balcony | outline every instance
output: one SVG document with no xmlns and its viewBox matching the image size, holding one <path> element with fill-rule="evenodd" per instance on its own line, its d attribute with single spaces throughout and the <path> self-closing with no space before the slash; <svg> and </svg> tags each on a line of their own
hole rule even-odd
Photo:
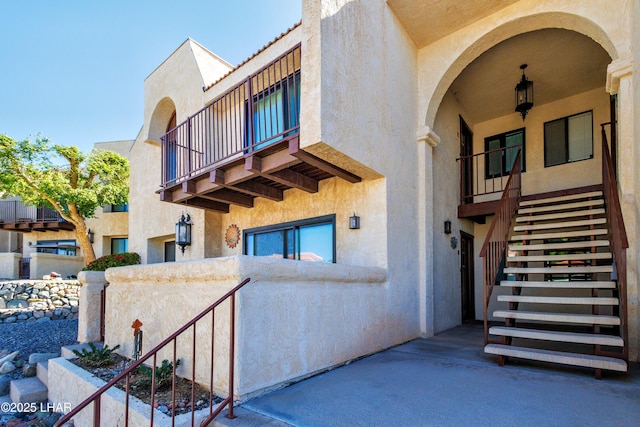
<svg viewBox="0 0 640 427">
<path fill-rule="evenodd" d="M 224 93 L 162 137 L 162 179 L 160 200 L 228 213 L 230 204 L 251 208 L 256 196 L 281 202 L 285 190 L 295 188 L 311 193 L 318 192 L 318 181 L 336 176 L 351 182 L 359 182 L 362 178 L 300 149 L 301 49 L 298 45 Z"/>
<path fill-rule="evenodd" d="M 38 207 L 28 206 L 20 201 L 0 201 L 0 229 L 7 231 L 29 232 L 34 231 L 47 231 L 74 230 L 74 226 L 63 219 L 57 211 L 46 207 Z"/>
<path fill-rule="evenodd" d="M 507 183 L 511 169 L 518 153 L 521 149 L 522 145 L 514 145 L 505 147 L 493 149 L 480 153 L 463 156 L 457 159 L 460 167 L 460 203 L 458 207 L 458 218 L 469 218 L 479 223 L 484 223 L 486 216 L 494 214 L 499 202 L 500 197 Z M 524 168 L 524 161 L 521 161 L 521 167 Z"/>
</svg>

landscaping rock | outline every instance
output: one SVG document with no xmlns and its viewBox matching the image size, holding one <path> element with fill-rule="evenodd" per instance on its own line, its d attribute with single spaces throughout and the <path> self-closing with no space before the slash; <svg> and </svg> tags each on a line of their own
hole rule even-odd
<svg viewBox="0 0 640 427">
<path fill-rule="evenodd" d="M 36 376 L 37 368 L 37 364 L 27 363 L 22 366 L 22 370 L 25 377 L 32 377 Z"/>
<path fill-rule="evenodd" d="M 0 366 L 0 374 L 7 374 L 16 370 L 16 366 L 10 361 L 7 361 Z"/>
</svg>

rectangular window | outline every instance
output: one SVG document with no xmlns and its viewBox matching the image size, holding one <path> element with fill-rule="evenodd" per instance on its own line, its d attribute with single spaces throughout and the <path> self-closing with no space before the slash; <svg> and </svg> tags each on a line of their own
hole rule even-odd
<svg viewBox="0 0 640 427">
<path fill-rule="evenodd" d="M 128 212 L 128 202 L 127 204 L 117 205 L 111 205 L 111 212 Z"/>
<path fill-rule="evenodd" d="M 321 217 L 246 230 L 244 232 L 244 251 L 245 255 L 262 256 L 318 262 L 335 263 L 335 214 Z"/>
<path fill-rule="evenodd" d="M 502 176 L 509 175 L 519 149 L 521 151 L 521 166 L 523 173 L 525 170 L 525 128 L 515 130 L 486 138 L 485 139 L 485 179 L 488 179 Z"/>
<path fill-rule="evenodd" d="M 545 167 L 553 166 L 593 158 L 593 124 L 592 111 L 585 112 L 544 123 L 544 145 Z"/>
<path fill-rule="evenodd" d="M 36 251 L 39 253 L 44 253 L 73 256 L 76 256 L 77 245 L 76 244 L 76 240 L 38 240 L 36 243 Z"/>
<path fill-rule="evenodd" d="M 118 254 L 128 252 L 128 238 L 112 238 L 111 241 L 111 254 Z"/>
</svg>

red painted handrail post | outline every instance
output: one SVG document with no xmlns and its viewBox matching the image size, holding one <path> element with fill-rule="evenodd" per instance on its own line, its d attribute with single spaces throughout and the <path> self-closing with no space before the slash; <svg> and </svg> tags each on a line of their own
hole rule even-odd
<svg viewBox="0 0 640 427">
<path fill-rule="evenodd" d="M 234 365 L 235 353 L 234 349 L 235 343 L 235 293 L 231 295 L 230 302 L 230 348 L 229 352 L 230 356 L 229 363 L 229 395 L 228 412 L 226 417 L 231 419 L 236 418 L 233 412 L 234 390 Z"/>
</svg>

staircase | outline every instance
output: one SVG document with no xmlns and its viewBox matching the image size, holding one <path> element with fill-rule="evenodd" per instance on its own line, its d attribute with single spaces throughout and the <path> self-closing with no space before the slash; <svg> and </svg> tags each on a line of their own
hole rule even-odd
<svg viewBox="0 0 640 427">
<path fill-rule="evenodd" d="M 499 364 L 503 364 L 508 357 L 592 368 L 599 379 L 603 370 L 627 372 L 627 366 L 623 327 L 624 323 L 620 316 L 625 311 L 621 305 L 610 241 L 610 232 L 602 190 L 536 200 L 521 201 L 509 239 L 508 250 L 503 276 L 499 283 L 502 290 L 495 300 L 509 308 L 493 310 L 493 317 L 504 319 L 505 325 L 489 327 L 489 335 L 500 339 L 489 340 L 484 352 L 499 356 Z"/>
</svg>

